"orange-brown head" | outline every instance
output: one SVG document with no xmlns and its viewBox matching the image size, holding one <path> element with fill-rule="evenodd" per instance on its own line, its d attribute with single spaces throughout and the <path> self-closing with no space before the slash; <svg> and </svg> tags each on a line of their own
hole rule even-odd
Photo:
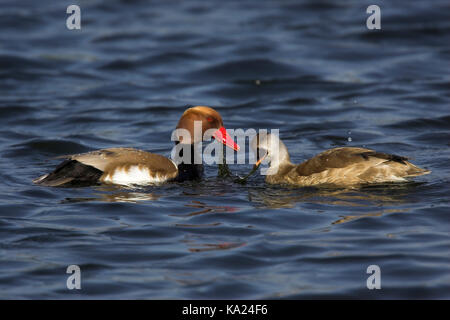
<svg viewBox="0 0 450 320">
<path fill-rule="evenodd" d="M 195 106 L 186 110 L 181 117 L 177 125 L 176 129 L 182 129 L 186 130 L 187 135 L 181 134 L 177 135 L 177 141 L 187 144 L 197 143 L 198 142 L 203 141 L 204 135 L 207 130 L 213 129 L 213 133 L 212 136 L 217 140 L 227 146 L 237 151 L 239 150 L 239 147 L 229 135 L 224 127 L 222 118 L 216 110 L 206 106 Z"/>
</svg>

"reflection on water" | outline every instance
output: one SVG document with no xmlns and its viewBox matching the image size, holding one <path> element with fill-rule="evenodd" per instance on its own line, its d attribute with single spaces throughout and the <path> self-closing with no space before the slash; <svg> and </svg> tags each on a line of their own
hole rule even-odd
<svg viewBox="0 0 450 320">
<path fill-rule="evenodd" d="M 298 202 L 305 202 L 330 205 L 339 206 L 362 207 L 377 205 L 394 205 L 403 203 L 412 200 L 407 197 L 415 187 L 422 183 L 412 182 L 407 183 L 395 183 L 381 184 L 348 188 L 340 188 L 308 187 L 304 188 L 280 187 L 252 188 L 248 190 L 248 194 L 249 200 L 256 204 L 256 207 L 277 209 L 278 208 L 293 208 Z"/>
<path fill-rule="evenodd" d="M 268 208 L 272 209 L 285 208 L 293 208 L 300 203 L 307 203 L 329 205 L 340 207 L 366 208 L 376 206 L 388 206 L 397 205 L 411 201 L 409 196 L 414 189 L 423 183 L 411 182 L 409 183 L 392 183 L 346 188 L 313 187 L 297 188 L 265 185 L 260 187 L 252 186 L 247 189 L 249 201 L 259 208 Z M 106 185 L 93 188 L 96 192 L 90 197 L 67 198 L 61 203 L 93 202 L 97 201 L 104 202 L 123 202 L 136 203 L 146 201 L 155 201 L 164 196 L 164 190 L 160 190 L 158 195 L 143 188 L 129 190 L 123 187 Z M 176 217 L 192 217 L 204 214 L 223 213 L 235 213 L 239 211 L 239 207 L 212 205 L 196 200 L 190 200 L 183 206 L 196 209 L 191 212 L 180 214 L 176 213 L 169 215 Z M 367 212 L 356 215 L 347 215 L 332 224 L 337 224 L 350 221 L 367 216 L 379 216 L 386 213 L 406 211 L 403 209 L 388 209 L 374 212 Z M 192 228 L 199 227 L 212 227 L 220 225 L 220 221 L 206 224 L 197 224 L 179 223 L 175 226 Z"/>
<path fill-rule="evenodd" d="M 151 192 L 137 191 L 142 188 L 130 190 L 126 188 L 118 186 L 108 185 L 103 185 L 92 189 L 96 191 L 92 197 L 67 198 L 61 202 L 64 203 L 92 202 L 125 202 L 136 203 L 144 201 L 152 201 L 157 200 L 162 196 Z"/>
<path fill-rule="evenodd" d="M 67 198 L 60 202 L 63 203 L 68 203 L 89 202 L 94 202 L 98 201 L 105 202 L 126 202 L 135 203 L 143 201 L 158 200 L 161 196 L 150 193 L 128 192 L 119 192 L 121 193 L 109 194 L 97 194 L 93 197 L 77 198 Z"/>
<path fill-rule="evenodd" d="M 193 202 L 184 206 L 201 209 L 200 210 L 196 210 L 184 216 L 194 216 L 206 213 L 233 213 L 238 211 L 238 207 L 228 206 L 224 206 L 208 205 L 202 202 L 198 201 L 191 201 Z"/>
<path fill-rule="evenodd" d="M 182 241 L 180 242 L 186 245 L 189 252 L 193 252 L 220 251 L 234 249 L 242 247 L 246 245 L 247 243 L 243 241 L 238 241 L 234 238 L 221 235 L 214 235 L 214 231 L 212 234 L 203 234 L 187 233 Z M 221 224 L 214 224 L 210 225 L 195 226 L 198 227 L 202 227 L 206 228 L 219 226 Z M 194 226 L 188 225 L 176 225 L 179 227 L 186 227 L 190 228 Z"/>
<path fill-rule="evenodd" d="M 215 244 L 209 243 L 197 244 L 196 246 L 198 247 L 190 247 L 189 250 L 191 252 L 202 252 L 206 251 L 223 250 L 238 248 L 246 245 L 246 243 L 244 243 L 222 242 L 224 243 L 219 243 Z M 196 244 L 190 244 L 191 246 Z"/>
<path fill-rule="evenodd" d="M 392 205 L 398 204 L 411 200 L 408 196 L 417 187 L 425 183 L 420 182 L 407 182 L 403 183 L 391 183 L 368 185 L 347 188 L 325 187 L 310 187 L 296 188 L 288 186 L 277 186 L 269 185 L 255 186 L 255 185 L 247 187 L 248 199 L 258 207 L 275 208 L 291 208 L 300 202 L 305 202 L 326 204 L 340 206 L 362 207 L 375 204 Z M 114 202 L 130 202 L 135 203 L 143 201 L 153 201 L 158 200 L 165 195 L 165 191 L 162 187 L 157 188 L 158 194 L 153 191 L 156 189 L 142 188 L 142 187 L 130 189 L 125 187 L 110 185 L 103 185 L 92 189 L 96 191 L 92 197 L 66 198 L 62 203 L 69 203 L 95 201 Z M 208 213 L 230 213 L 239 211 L 238 207 L 226 205 L 226 206 L 210 205 L 201 201 L 192 200 L 184 206 L 199 209 L 182 216 L 193 216 Z M 214 195 L 225 196 L 227 192 L 216 193 Z M 190 196 L 190 194 L 182 191 L 183 196 Z M 226 181 L 221 184 L 227 185 Z"/>
<path fill-rule="evenodd" d="M 340 224 L 352 221 L 358 219 L 366 217 L 382 216 L 384 214 L 393 213 L 406 212 L 410 210 L 404 209 L 387 209 L 382 211 L 372 212 L 368 213 L 359 215 L 347 215 L 342 217 L 342 218 L 335 221 L 331 224 Z"/>
</svg>

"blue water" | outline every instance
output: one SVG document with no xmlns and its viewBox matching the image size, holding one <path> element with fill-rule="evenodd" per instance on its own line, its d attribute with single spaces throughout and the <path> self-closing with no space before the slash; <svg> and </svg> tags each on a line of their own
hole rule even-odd
<svg viewBox="0 0 450 320">
<path fill-rule="evenodd" d="M 81 30 L 66 29 L 66 7 L 72 3 L 61 1 L 3 1 L 0 6 L 0 299 L 30 299 L 146 299 L 375 298 L 450 298 L 449 176 L 450 103 L 450 7 L 448 1 L 377 1 L 381 9 L 381 30 L 366 29 L 367 6 L 375 3 L 363 1 L 76 1 L 81 8 Z M 338 146 L 361 146 L 413 158 L 412 162 L 433 172 L 408 183 L 380 185 L 353 190 L 339 189 L 295 188 L 265 185 L 263 175 L 254 176 L 245 186 L 217 177 L 217 166 L 207 166 L 205 180 L 134 189 L 106 186 L 83 188 L 48 188 L 33 185 L 30 180 L 53 169 L 58 162 L 52 157 L 107 147 L 130 146 L 169 156 L 172 146 L 171 133 L 186 105 L 210 105 L 222 114 L 227 128 L 278 129 L 296 164 L 326 149 Z M 68 290 L 66 268 L 73 263 L 81 268 L 81 290 Z M 368 290 L 366 285 L 368 265 L 378 265 L 381 270 L 381 290 Z M 251 164 L 230 166 L 234 174 L 245 175 L 251 168 Z"/>
</svg>

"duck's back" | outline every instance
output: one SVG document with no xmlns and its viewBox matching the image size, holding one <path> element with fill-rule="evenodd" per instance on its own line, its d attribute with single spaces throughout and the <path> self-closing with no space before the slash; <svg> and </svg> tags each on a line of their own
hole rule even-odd
<svg viewBox="0 0 450 320">
<path fill-rule="evenodd" d="M 366 183 L 377 183 L 384 182 L 405 181 L 405 178 L 429 173 L 429 171 L 420 168 L 409 162 L 407 158 L 395 155 L 378 152 L 365 148 L 345 147 L 327 150 L 312 158 L 294 167 L 286 175 L 287 180 L 291 183 L 299 185 L 335 184 L 340 185 L 348 185 Z"/>
</svg>

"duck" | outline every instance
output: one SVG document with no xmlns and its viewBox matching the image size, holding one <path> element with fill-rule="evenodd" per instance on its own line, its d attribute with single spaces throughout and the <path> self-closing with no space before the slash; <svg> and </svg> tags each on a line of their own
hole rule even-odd
<svg viewBox="0 0 450 320">
<path fill-rule="evenodd" d="M 224 145 L 238 152 L 239 147 L 225 129 L 221 115 L 211 107 L 203 106 L 197 106 L 186 109 L 177 123 L 176 130 L 171 134 L 177 148 L 176 156 L 178 161 L 153 153 L 133 148 L 121 147 L 102 149 L 80 154 L 67 155 L 56 157 L 64 159 L 52 172 L 39 177 L 33 180 L 35 184 L 43 186 L 60 187 L 79 187 L 100 184 L 133 185 L 146 185 L 171 181 L 183 181 L 200 179 L 203 175 L 203 165 L 196 147 L 206 137 L 205 133 L 209 130 L 210 136 Z"/>
<path fill-rule="evenodd" d="M 408 161 L 407 157 L 384 153 L 369 149 L 357 147 L 340 147 L 327 150 L 299 164 L 293 164 L 286 146 L 276 134 L 257 134 L 251 141 L 251 147 L 256 158 L 255 168 L 259 167 L 263 161 L 269 164 L 265 180 L 269 184 L 282 184 L 293 185 L 302 187 L 322 185 L 343 186 L 351 186 L 374 183 L 399 182 L 407 181 L 407 178 L 429 174 L 431 171 L 420 168 Z"/>
</svg>

